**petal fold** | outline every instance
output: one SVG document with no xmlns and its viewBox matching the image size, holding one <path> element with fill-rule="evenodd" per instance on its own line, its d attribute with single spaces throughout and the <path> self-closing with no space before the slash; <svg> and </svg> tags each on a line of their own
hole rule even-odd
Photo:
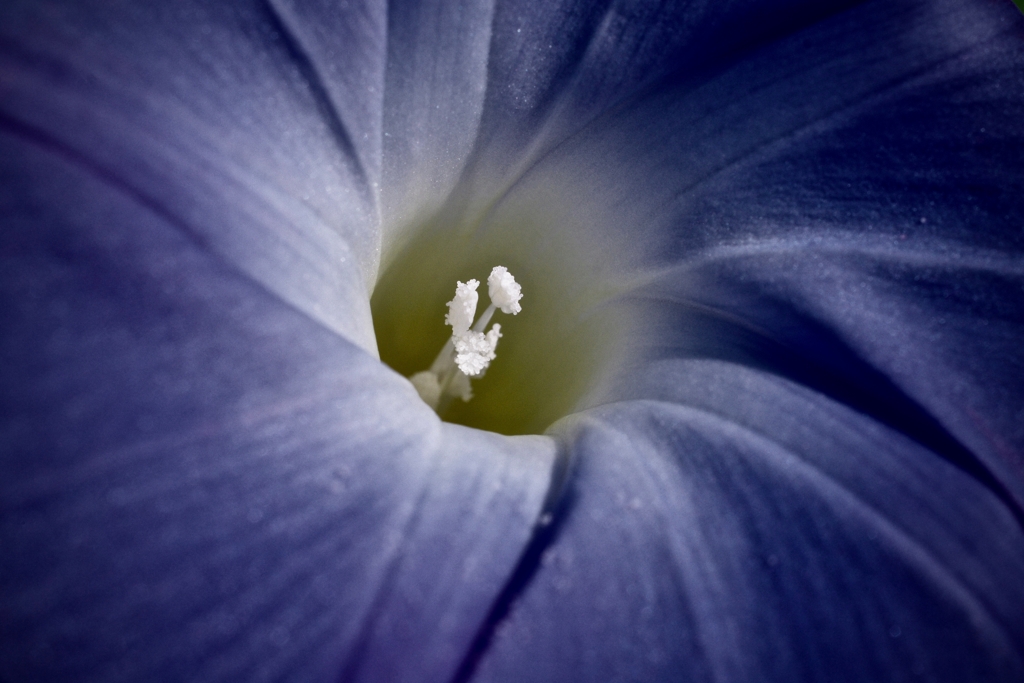
<svg viewBox="0 0 1024 683">
<path fill-rule="evenodd" d="M 1024 533 L 1005 505 L 971 477 L 897 433 L 797 385 L 733 364 L 714 361 L 667 361 L 652 370 L 650 380 L 668 401 L 631 401 L 594 410 L 563 426 L 573 435 L 574 470 L 551 543 L 540 556 L 530 583 L 497 626 L 472 680 L 690 680 L 699 681 L 810 680 L 848 681 L 929 679 L 1015 681 L 1024 673 L 1024 593 L 1016 579 L 1024 569 Z"/>
<path fill-rule="evenodd" d="M 593 125 L 531 171 L 522 185 L 532 187 L 551 177 L 589 190 L 579 202 L 599 233 L 623 244 L 621 262 L 636 298 L 672 303 L 653 315 L 636 342 L 653 353 L 722 355 L 726 346 L 771 343 L 818 363 L 819 378 L 786 370 L 782 373 L 823 390 L 823 375 L 842 376 L 865 396 L 854 404 L 919 439 L 919 431 L 896 413 L 881 415 L 897 400 L 911 403 L 975 461 L 974 467 L 1024 509 L 1024 386 L 1019 382 L 1024 332 L 1021 225 L 1024 220 L 1024 180 L 1019 161 L 1024 145 L 1024 90 L 1017 75 L 1024 64 L 1024 19 L 1006 3 L 867 2 L 777 41 L 711 76 L 680 76 Z M 698 309 L 733 330 L 731 338 L 700 339 L 685 327 Z M 870 388 L 862 369 L 869 369 L 882 384 Z"/>
<path fill-rule="evenodd" d="M 466 162 L 476 140 L 487 86 L 487 68 L 494 8 L 493 0 L 429 0 L 422 2 L 398 2 L 388 4 L 388 60 L 384 117 L 384 168 L 383 209 L 389 247 L 395 247 L 407 234 L 412 224 L 422 220 L 440 207 L 462 177 Z"/>
<path fill-rule="evenodd" d="M 308 4 L 296 10 L 284 0 L 252 1 L 229 5 L 191 1 L 167 6 L 54 1 L 5 3 L 0 21 L 1 126 L 68 155 L 111 183 L 119 185 L 277 296 L 373 353 L 375 346 L 367 301 L 380 256 L 374 181 L 378 170 L 385 29 L 382 11 L 375 3 L 349 3 L 344 10 Z M 344 41 L 344 62 L 324 42 L 332 26 Z"/>
<path fill-rule="evenodd" d="M 0 557 L 0 678 L 7 680 L 88 681 L 337 681 L 434 681 L 450 680 L 526 546 L 546 494 L 556 446 L 549 437 L 509 438 L 443 425 L 416 396 L 413 386 L 358 348 L 258 286 L 121 187 L 109 184 L 60 154 L 19 137 L 1 134 L 0 209 L 4 227 L 0 251 L 0 355 L 7 370 L 0 391 L 0 532 L 5 548 Z"/>
</svg>

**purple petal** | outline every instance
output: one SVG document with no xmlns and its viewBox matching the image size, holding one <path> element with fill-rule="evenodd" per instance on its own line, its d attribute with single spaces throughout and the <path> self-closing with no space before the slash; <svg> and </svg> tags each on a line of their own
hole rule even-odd
<svg viewBox="0 0 1024 683">
<path fill-rule="evenodd" d="M 584 417 L 574 437 L 576 468 L 551 544 L 520 570 L 522 592 L 510 596 L 464 670 L 483 680 L 902 680 L 1018 680 L 1024 671 L 1023 567 L 1024 435 L 1020 425 L 1024 271 L 1020 266 L 1022 109 L 1020 17 L 1008 4 L 866 3 L 769 45 L 712 75 L 683 69 L 656 89 L 587 127 L 536 165 L 511 192 L 519 202 L 547 177 L 581 189 L 583 210 L 626 243 L 623 258 L 648 264 L 626 306 L 647 308 L 635 345 L 641 356 L 609 396 L 621 402 Z"/>
<path fill-rule="evenodd" d="M 4 473 L 0 509 L 0 594 L 0 677 L 11 681 L 331 680 L 450 680 L 526 545 L 546 494 L 555 448 L 549 437 L 506 437 L 444 425 L 417 397 L 411 385 L 363 351 L 285 303 L 215 256 L 189 233 L 77 159 L 6 130 L 0 137 L 0 212 L 4 217 L 0 278 L 4 380 L 0 385 L 0 468 Z"/>
<path fill-rule="evenodd" d="M 365 348 L 375 349 L 366 295 L 376 271 L 380 240 L 377 230 L 374 183 L 378 168 L 384 45 L 382 10 L 356 4 L 324 18 L 282 3 L 176 3 L 172 5 L 44 2 L 5 5 L 0 38 L 6 47 L 0 55 L 3 86 L 0 112 L 5 128 L 63 154 L 132 195 L 285 301 Z M 344 75 L 329 66 L 339 49 L 324 45 L 324 32 L 333 25 L 346 40 Z"/>
<path fill-rule="evenodd" d="M 912 679 L 1014 681 L 1024 673 L 1020 634 L 1024 633 L 1024 593 L 1017 578 L 1024 572 L 1024 534 L 1003 503 L 973 478 L 903 436 L 797 385 L 731 363 L 675 360 L 657 367 L 658 378 L 668 387 L 686 386 L 687 404 L 634 400 L 579 417 L 573 430 L 575 470 L 550 544 L 541 554 L 528 585 L 497 628 L 477 664 L 475 681 L 689 680 L 702 681 L 797 680 L 863 681 Z"/>
<path fill-rule="evenodd" d="M 384 184 L 382 190 L 385 220 L 395 234 L 386 237 L 397 240 L 409 224 L 422 219 L 443 204 L 461 177 L 467 159 L 476 141 L 487 85 L 487 55 L 490 44 L 494 7 L 493 0 L 393 2 L 388 7 L 388 62 L 384 119 Z"/>
</svg>

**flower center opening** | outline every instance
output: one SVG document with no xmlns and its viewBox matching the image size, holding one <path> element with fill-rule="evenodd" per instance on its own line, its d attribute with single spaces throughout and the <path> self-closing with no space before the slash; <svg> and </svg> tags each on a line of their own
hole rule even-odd
<svg viewBox="0 0 1024 683">
<path fill-rule="evenodd" d="M 445 322 L 457 281 L 485 280 L 496 264 L 513 273 L 524 294 L 522 311 L 516 315 L 499 315 L 501 340 L 498 356 L 488 367 L 484 376 L 472 380 L 472 399 L 447 401 L 438 414 L 446 421 L 509 435 L 542 433 L 554 420 L 597 401 L 602 383 L 619 360 L 627 327 L 621 307 L 608 304 L 616 292 L 603 250 L 599 250 L 586 226 L 576 224 L 569 213 L 533 206 L 501 210 L 475 219 L 438 214 L 399 233 L 407 236 L 403 243 L 385 248 L 382 271 L 370 301 L 381 360 L 406 378 L 428 369 L 454 332 Z M 491 302 L 481 296 L 481 312 Z"/>
</svg>

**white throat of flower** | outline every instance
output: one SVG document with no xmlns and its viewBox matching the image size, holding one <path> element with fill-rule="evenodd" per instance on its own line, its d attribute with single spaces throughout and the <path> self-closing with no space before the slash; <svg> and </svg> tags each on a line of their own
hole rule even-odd
<svg viewBox="0 0 1024 683">
<path fill-rule="evenodd" d="M 409 378 L 422 399 L 440 414 L 447 408 L 452 398 L 458 397 L 467 402 L 473 397 L 470 379 L 482 377 L 491 361 L 495 359 L 498 340 L 502 335 L 500 324 L 495 323 L 485 334 L 484 330 L 497 310 L 514 315 L 520 313 L 521 287 L 505 267 L 495 266 L 488 277 L 488 292 L 491 302 L 480 318 L 473 322 L 479 297 L 477 290 L 480 283 L 473 278 L 466 283 L 457 282 L 455 298 L 447 304 L 449 310 L 445 317 L 445 323 L 452 327 L 452 336 L 446 343 L 428 370 L 417 373 Z"/>
</svg>

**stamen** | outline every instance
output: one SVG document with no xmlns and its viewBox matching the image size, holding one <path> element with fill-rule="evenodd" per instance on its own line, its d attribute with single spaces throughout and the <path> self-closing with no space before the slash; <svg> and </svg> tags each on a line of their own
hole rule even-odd
<svg viewBox="0 0 1024 683">
<path fill-rule="evenodd" d="M 515 315 L 522 311 L 519 302 L 522 297 L 521 287 L 505 267 L 495 266 L 488 278 L 488 291 L 492 304 L 500 308 L 503 313 Z"/>
<path fill-rule="evenodd" d="M 447 303 L 449 310 L 445 317 L 445 323 L 453 328 L 453 337 L 458 337 L 466 333 L 473 323 L 479 296 L 476 291 L 479 285 L 478 280 L 472 279 L 465 283 L 457 282 L 456 294 L 454 299 Z"/>
<path fill-rule="evenodd" d="M 421 398 L 439 414 L 443 413 L 454 396 L 468 402 L 473 396 L 469 377 L 482 377 L 491 361 L 495 359 L 498 340 L 502 336 L 500 324 L 495 323 L 488 332 L 483 331 L 499 307 L 504 313 L 516 315 L 520 312 L 521 287 L 503 266 L 495 266 L 488 279 L 488 292 L 492 302 L 477 321 L 473 323 L 479 296 L 477 292 L 479 281 L 472 279 L 465 283 L 457 281 L 455 298 L 446 304 L 449 309 L 444 322 L 452 327 L 452 336 L 446 343 L 428 370 L 413 375 L 410 379 Z"/>
<path fill-rule="evenodd" d="M 498 339 L 502 336 L 500 332 L 500 325 L 496 323 L 486 334 L 476 331 L 470 331 L 455 340 L 454 344 L 456 353 L 455 361 L 460 370 L 466 375 L 470 377 L 481 375 L 496 356 L 495 352 Z"/>
</svg>

